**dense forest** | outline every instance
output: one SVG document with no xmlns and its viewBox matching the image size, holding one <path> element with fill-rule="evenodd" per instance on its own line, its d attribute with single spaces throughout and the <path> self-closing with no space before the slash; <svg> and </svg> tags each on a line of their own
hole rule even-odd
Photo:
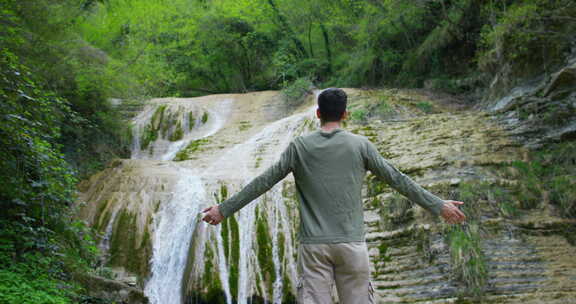
<svg viewBox="0 0 576 304">
<path fill-rule="evenodd" d="M 130 109 L 151 96 L 196 96 L 215 93 L 283 90 L 288 97 L 296 98 L 311 87 L 424 87 L 462 96 L 471 103 L 480 101 L 496 73 L 504 73 L 509 86 L 538 75 L 554 71 L 570 51 L 576 30 L 576 3 L 572 0 L 426 0 L 412 1 L 390 0 L 146 0 L 2 0 L 0 11 L 0 158 L 0 303 L 102 303 L 87 296 L 75 279 L 75 274 L 94 271 L 98 253 L 90 229 L 74 218 L 76 185 L 79 180 L 102 168 L 112 159 L 129 156 L 130 128 L 126 119 Z"/>
</svg>

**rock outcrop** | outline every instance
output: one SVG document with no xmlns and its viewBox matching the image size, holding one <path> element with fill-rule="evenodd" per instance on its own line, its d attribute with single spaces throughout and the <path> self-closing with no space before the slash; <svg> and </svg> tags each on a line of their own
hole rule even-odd
<svg viewBox="0 0 576 304">
<path fill-rule="evenodd" d="M 435 96 L 422 91 L 384 90 L 348 90 L 352 120 L 345 128 L 371 139 L 388 160 L 433 192 L 444 198 L 465 200 L 470 223 L 457 228 L 444 224 L 396 194 L 389 187 L 368 175 L 365 193 L 365 217 L 375 285 L 380 303 L 466 303 L 480 297 L 487 303 L 567 303 L 576 297 L 576 260 L 571 259 L 576 253 L 568 232 L 575 231 L 575 222 L 559 218 L 548 203 L 517 211 L 523 203 L 511 194 L 518 192 L 521 177 L 508 165 L 514 161 L 527 160 L 532 148 L 551 141 L 571 138 L 569 128 L 575 121 L 552 122 L 536 130 L 531 117 L 518 117 L 528 105 L 548 107 L 547 103 L 574 105 L 573 66 L 567 66 L 550 79 L 530 89 L 521 90 L 504 101 L 496 102 L 486 109 L 467 110 L 462 104 L 455 105 L 442 96 Z M 153 304 L 209 303 L 293 303 L 296 284 L 296 229 L 298 221 L 293 181 L 290 177 L 221 226 L 213 227 L 201 223 L 198 215 L 201 209 L 227 197 L 271 164 L 292 138 L 317 127 L 313 111 L 313 98 L 309 98 L 293 115 L 280 119 L 270 113 L 270 104 L 279 100 L 277 92 L 254 93 L 152 101 L 150 105 L 171 104 L 212 111 L 211 120 L 219 113 L 225 113 L 218 128 L 206 133 L 182 134 L 188 140 L 180 147 L 178 161 L 133 159 L 120 161 L 84 183 L 81 198 L 88 203 L 80 215 L 102 233 L 102 248 L 108 251 L 108 262 L 138 276 L 138 281 Z M 171 151 L 171 143 L 151 138 L 147 150 L 163 144 L 162 151 Z M 221 102 L 227 102 L 227 111 L 215 110 Z M 141 116 L 138 123 L 144 126 L 150 122 Z M 147 109 L 152 117 L 156 108 Z"/>
<path fill-rule="evenodd" d="M 94 275 L 84 274 L 81 276 L 75 279 L 82 284 L 87 291 L 87 295 L 94 298 L 120 304 L 148 304 L 149 302 L 142 290 L 129 285 L 125 283 L 114 280 L 108 279 Z"/>
</svg>

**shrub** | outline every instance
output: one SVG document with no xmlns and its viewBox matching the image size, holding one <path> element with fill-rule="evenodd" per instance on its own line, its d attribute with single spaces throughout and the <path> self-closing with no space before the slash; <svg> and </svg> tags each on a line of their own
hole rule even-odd
<svg viewBox="0 0 576 304">
<path fill-rule="evenodd" d="M 466 287 L 462 295 L 472 296 L 478 298 L 482 296 L 488 280 L 488 275 L 486 259 L 481 248 L 481 238 L 478 224 L 472 223 L 465 226 L 454 225 L 450 227 L 447 232 L 446 237 L 450 250 L 450 257 L 452 274 L 455 280 L 462 282 Z"/>
<path fill-rule="evenodd" d="M 293 106 L 298 106 L 303 102 L 305 97 L 309 94 L 314 86 L 310 79 L 303 77 L 304 78 L 299 78 L 283 89 L 282 93 L 288 105 Z"/>
</svg>

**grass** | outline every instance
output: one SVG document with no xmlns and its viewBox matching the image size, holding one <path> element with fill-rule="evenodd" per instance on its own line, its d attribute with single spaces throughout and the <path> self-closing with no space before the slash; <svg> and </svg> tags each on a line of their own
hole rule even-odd
<svg viewBox="0 0 576 304">
<path fill-rule="evenodd" d="M 362 109 L 353 110 L 355 111 L 350 112 L 350 116 L 351 120 L 357 123 L 365 123 L 367 120 L 368 115 L 368 111 L 366 109 L 360 108 Z"/>
<path fill-rule="evenodd" d="M 429 114 L 433 112 L 433 106 L 430 102 L 424 101 L 420 101 L 422 102 L 419 102 L 415 105 L 418 109 L 427 114 Z"/>
<path fill-rule="evenodd" d="M 488 277 L 488 270 L 486 258 L 483 253 L 481 247 L 481 237 L 478 224 L 472 223 L 468 225 L 454 225 L 449 227 L 446 233 L 446 240 L 450 249 L 451 274 L 453 279 L 464 284 L 465 288 L 462 293 L 463 296 L 471 296 L 475 298 L 481 298 L 487 285 Z"/>
<path fill-rule="evenodd" d="M 506 172 L 506 177 L 517 179 L 517 184 L 513 188 L 518 207 L 524 209 L 534 209 L 543 207 L 543 204 L 550 204 L 556 208 L 559 216 L 567 218 L 576 218 L 576 180 L 575 176 L 576 168 L 576 142 L 567 142 L 558 144 L 551 145 L 544 149 L 536 152 L 531 155 L 531 159 L 527 161 L 516 161 L 511 164 Z"/>
</svg>

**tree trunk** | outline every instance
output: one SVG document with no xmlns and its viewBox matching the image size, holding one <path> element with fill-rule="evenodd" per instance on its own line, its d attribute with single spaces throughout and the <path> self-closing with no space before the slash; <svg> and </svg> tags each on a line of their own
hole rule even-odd
<svg viewBox="0 0 576 304">
<path fill-rule="evenodd" d="M 292 29 L 288 23 L 286 19 L 281 13 L 277 7 L 274 1 L 275 0 L 268 0 L 268 2 L 272 8 L 279 22 L 281 27 L 286 31 L 294 44 L 299 53 L 300 57 L 303 58 L 308 57 L 307 53 L 304 47 L 302 42 L 297 38 L 295 33 Z"/>
<path fill-rule="evenodd" d="M 320 26 L 324 40 L 324 45 L 325 47 L 328 64 L 328 73 L 331 73 L 332 69 L 332 57 L 330 45 L 329 36 L 327 31 L 323 23 L 320 23 Z"/>
</svg>

